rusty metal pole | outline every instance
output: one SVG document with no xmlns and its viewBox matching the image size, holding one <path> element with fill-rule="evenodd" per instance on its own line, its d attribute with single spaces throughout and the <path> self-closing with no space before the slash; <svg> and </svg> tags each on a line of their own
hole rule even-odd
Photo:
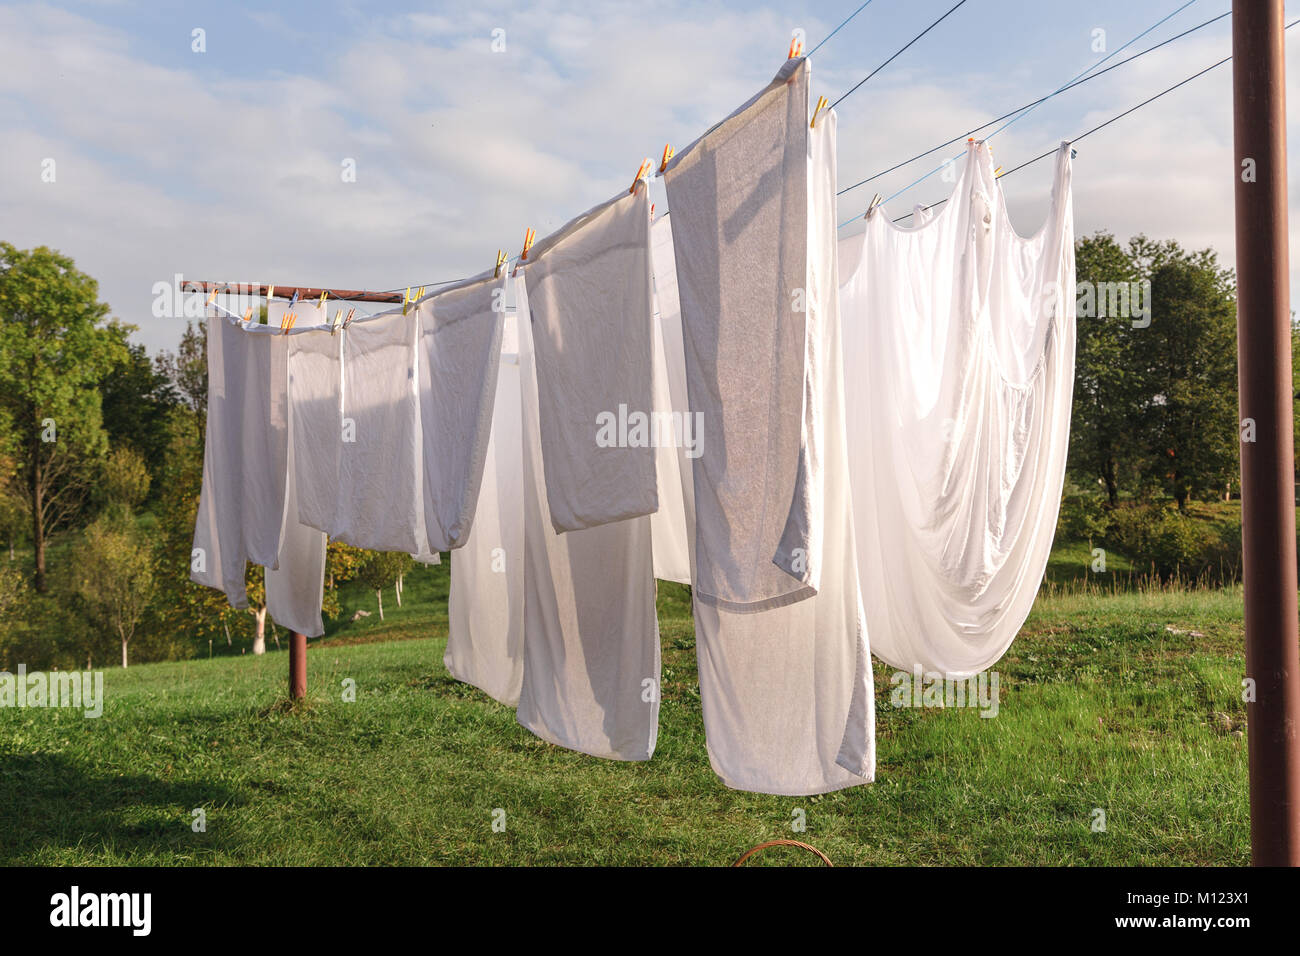
<svg viewBox="0 0 1300 956">
<path fill-rule="evenodd" d="M 1233 66 L 1239 409 L 1242 420 L 1241 465 L 1246 671 L 1254 686 L 1254 701 L 1247 702 L 1252 859 L 1255 865 L 1300 865 L 1300 637 L 1298 633 L 1289 277 L 1283 0 L 1233 0 Z M 1252 438 L 1246 419 L 1255 423 Z"/>
<path fill-rule="evenodd" d="M 306 636 L 297 632 L 291 632 L 289 644 L 290 674 L 289 679 L 290 693 L 291 699 L 303 699 L 306 694 Z"/>
</svg>

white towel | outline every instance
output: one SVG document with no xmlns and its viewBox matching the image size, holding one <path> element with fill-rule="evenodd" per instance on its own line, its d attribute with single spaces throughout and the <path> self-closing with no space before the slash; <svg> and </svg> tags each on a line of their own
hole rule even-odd
<svg viewBox="0 0 1300 956">
<path fill-rule="evenodd" d="M 638 432 L 637 421 L 647 422 L 652 409 L 653 354 L 648 189 L 639 183 L 632 194 L 623 194 L 582 214 L 530 250 L 527 268 L 537 366 L 539 406 L 545 476 L 552 526 L 560 532 L 589 528 L 650 513 L 657 509 L 654 453 L 644 426 Z"/>
<path fill-rule="evenodd" d="M 731 788 L 784 795 L 816 794 L 870 782 L 875 775 L 874 706 L 870 658 L 858 582 L 846 445 L 835 249 L 835 113 L 822 113 L 811 138 L 809 224 L 808 401 L 808 418 L 816 428 L 815 448 L 807 454 L 809 498 L 821 502 L 811 559 L 823 568 L 820 590 L 813 598 L 755 613 L 735 613 L 700 601 L 694 604 L 702 705 L 710 760 L 715 772 Z"/>
<path fill-rule="evenodd" d="M 333 537 L 360 548 L 422 555 L 427 553 L 424 521 L 420 413 L 416 384 L 416 339 L 420 323 L 409 313 L 353 322 L 343 334 L 343 413 L 339 476 L 339 495 L 334 526 L 326 529 Z"/>
<path fill-rule="evenodd" d="M 660 664 L 649 519 L 648 515 L 558 535 L 547 523 L 548 503 L 542 463 L 537 381 L 525 275 L 514 285 L 519 326 L 525 481 L 525 666 L 517 716 L 520 723 L 544 739 L 567 748 L 610 759 L 647 761 L 653 752 L 657 734 Z"/>
<path fill-rule="evenodd" d="M 1075 289 L 1069 146 L 1058 152 L 1051 208 L 1043 228 L 1027 239 L 1014 232 L 986 145 L 974 142 L 950 200 L 918 228 L 900 228 L 880 209 L 867 222 L 860 267 L 841 287 L 845 326 L 844 361 L 850 369 L 848 401 L 851 470 L 862 587 L 874 652 L 892 666 L 966 678 L 999 660 L 1030 611 L 1049 556 L 1059 507 L 1068 444 L 1075 352 Z"/>
<path fill-rule="evenodd" d="M 507 317 L 503 332 L 490 434 L 472 528 L 463 547 L 451 552 L 449 636 L 443 662 L 454 678 L 475 685 L 503 704 L 517 706 L 523 676 L 524 610 L 524 487 L 519 354 L 515 317 Z"/>
<path fill-rule="evenodd" d="M 246 608 L 245 570 L 247 561 L 273 568 L 277 565 L 284 521 L 288 440 L 287 375 L 287 337 L 266 330 L 244 330 L 220 315 L 210 314 L 207 321 L 208 398 L 204 462 L 190 573 L 194 582 L 223 590 L 234 608 Z"/>
<path fill-rule="evenodd" d="M 312 496 L 323 481 L 332 491 L 336 475 L 323 474 L 316 469 L 323 464 L 312 454 L 317 448 L 313 429 L 320 421 L 319 409 L 312 408 L 302 422 L 295 413 L 305 405 L 293 395 L 306 381 L 314 392 L 327 388 L 331 377 L 337 386 L 337 342 L 325 333 L 313 332 L 288 336 L 288 411 L 289 433 L 285 482 L 286 491 L 278 568 L 264 571 L 267 610 L 273 620 L 288 629 L 315 638 L 325 633 L 321 613 L 327 540 L 325 533 L 303 521 L 300 514 L 300 495 Z M 327 310 L 314 303 L 298 303 L 294 308 L 296 328 L 325 323 Z M 303 352 L 300 345 L 323 338 L 333 347 L 334 362 L 329 363 L 328 350 L 323 362 L 312 352 Z M 273 301 L 268 308 L 268 328 L 277 329 L 288 303 Z M 306 454 L 309 467 L 297 469 L 297 455 Z M 337 396 L 331 409 L 337 422 Z M 327 436 L 337 442 L 336 428 Z M 322 365 L 326 369 L 323 375 L 316 375 Z M 332 461 L 337 469 L 337 454 Z"/>
<path fill-rule="evenodd" d="M 651 227 L 652 258 L 655 284 L 655 298 L 658 311 L 654 327 L 656 352 L 654 393 L 655 411 L 658 419 L 655 455 L 659 508 L 651 517 L 655 578 L 690 584 L 693 550 L 689 528 L 695 523 L 691 471 L 696 433 L 687 395 L 684 349 L 670 223 L 662 217 Z"/>
<path fill-rule="evenodd" d="M 423 510 L 429 551 L 441 551 L 461 548 L 470 532 L 482 479 L 495 399 L 505 305 L 505 280 L 487 275 L 441 290 L 418 305 L 419 341 L 419 387 L 423 458 Z"/>
<path fill-rule="evenodd" d="M 808 522 L 818 506 L 795 498 L 813 490 L 799 475 L 804 465 L 805 334 L 808 275 L 808 61 L 789 60 L 764 90 L 675 158 L 665 172 L 679 288 L 691 411 L 703 414 L 702 455 L 693 461 L 696 520 L 696 599 L 732 611 L 756 612 L 806 599 L 816 592 L 819 568 Z"/>
</svg>

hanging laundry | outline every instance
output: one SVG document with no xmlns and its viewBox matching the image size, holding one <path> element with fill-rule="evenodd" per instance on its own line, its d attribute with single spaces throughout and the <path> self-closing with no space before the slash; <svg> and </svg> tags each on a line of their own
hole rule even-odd
<svg viewBox="0 0 1300 956">
<path fill-rule="evenodd" d="M 461 547 L 469 535 L 479 494 L 492 421 L 505 311 L 504 279 L 494 279 L 492 273 L 446 288 L 424 299 L 417 308 L 419 332 L 419 392 L 423 458 L 423 511 L 429 551 L 445 551 Z"/>
<path fill-rule="evenodd" d="M 842 287 L 845 367 L 855 369 L 846 386 L 850 463 L 861 581 L 873 651 L 891 666 L 965 678 L 988 667 L 1002 656 L 1028 615 L 1049 558 L 1064 478 L 1075 359 L 1075 283 L 1069 146 L 1063 144 L 1057 158 L 1051 206 L 1044 227 L 1026 239 L 1013 231 L 987 145 L 972 142 L 951 199 L 918 228 L 899 228 L 879 209 L 866 223 L 860 266 Z"/>
<path fill-rule="evenodd" d="M 681 321 L 670 223 L 662 217 L 650 228 L 657 314 L 654 326 L 655 347 L 654 407 L 658 440 L 655 450 L 657 494 L 660 508 L 651 516 L 654 568 L 656 578 L 690 585 L 693 551 L 688 530 L 695 523 L 691 476 L 692 457 L 698 453 L 698 431 L 689 409 Z"/>
<path fill-rule="evenodd" d="M 327 532 L 336 529 L 341 459 L 344 440 L 352 434 L 356 424 L 349 424 L 348 435 L 344 434 L 342 398 L 342 364 L 345 333 L 304 332 L 288 335 L 289 399 L 294 457 L 293 482 L 296 488 L 297 520 L 303 524 Z M 285 305 L 273 302 L 267 314 L 276 326 Z"/>
<path fill-rule="evenodd" d="M 514 286 L 519 333 L 524 455 L 525 549 L 525 663 L 517 717 L 520 724 L 551 743 L 596 756 L 622 760 L 648 760 L 656 745 L 659 705 L 660 654 L 648 515 L 560 535 L 549 526 L 547 488 L 543 470 L 537 365 L 533 345 L 526 269 Z"/>
<path fill-rule="evenodd" d="M 809 279 L 808 228 L 809 71 L 806 59 L 791 59 L 764 90 L 670 162 L 665 172 L 679 288 L 691 411 L 702 418 L 701 454 L 693 463 L 696 516 L 696 599 L 727 610 L 755 612 L 807 599 L 816 593 L 820 571 L 812 521 L 820 505 L 808 498 L 816 489 L 807 479 L 809 446 L 805 442 L 806 301 Z"/>
<path fill-rule="evenodd" d="M 523 677 L 524 611 L 524 492 L 520 373 L 516 319 L 509 315 L 504 325 L 489 438 L 475 516 L 464 546 L 452 552 L 449 609 L 449 636 L 443 662 L 453 678 L 476 686 L 503 704 L 517 706 Z"/>
<path fill-rule="evenodd" d="M 289 431 L 285 475 L 285 503 L 277 568 L 265 570 L 266 607 L 271 618 L 280 625 L 309 637 L 320 637 L 324 632 L 321 614 L 327 541 L 326 534 L 302 520 L 300 513 L 300 496 L 312 496 L 323 476 L 316 472 L 318 439 L 325 438 L 337 449 L 337 427 L 326 436 L 318 436 L 303 427 L 317 423 L 311 417 L 301 421 L 294 415 L 300 404 L 291 398 L 287 403 Z M 334 339 L 324 333 L 309 332 L 288 336 L 288 392 L 291 397 L 298 389 L 300 377 L 314 378 L 316 369 L 310 367 L 315 357 L 311 352 L 303 353 L 299 344 L 327 339 L 333 350 L 333 362 L 316 363 L 331 367 L 335 384 L 338 376 L 337 350 Z M 299 302 L 294 307 L 296 329 L 325 323 L 328 311 L 317 304 Z M 268 305 L 268 328 L 277 329 L 287 309 L 287 303 L 276 300 Z M 296 463 L 298 455 L 306 455 L 311 467 L 298 470 Z M 337 423 L 337 396 L 331 406 Z M 299 481 L 306 481 L 306 489 L 299 487 Z"/>
<path fill-rule="evenodd" d="M 246 608 L 245 570 L 247 561 L 273 568 L 277 566 L 284 523 L 288 440 L 287 373 L 287 338 L 265 326 L 245 330 L 211 310 L 207 322 L 208 398 L 204 461 L 191 564 L 191 580 L 224 591 L 233 608 Z"/>
<path fill-rule="evenodd" d="M 874 699 L 867 631 L 859 590 L 844 418 L 844 371 L 841 363 L 836 254 L 836 113 L 821 112 L 811 136 L 808 164 L 808 236 L 806 419 L 807 500 L 819 502 L 810 558 L 823 569 L 818 593 L 809 599 L 752 613 L 737 613 L 715 604 L 695 601 L 696 640 L 703 712 L 711 766 L 728 787 L 782 795 L 816 794 L 872 782 L 875 768 Z"/>
<path fill-rule="evenodd" d="M 353 322 L 344 333 L 341 440 L 338 501 L 333 525 L 322 530 L 353 546 L 380 551 L 399 551 L 428 558 L 424 521 L 420 405 L 416 387 L 418 322 L 412 316 L 397 313 Z"/>
<path fill-rule="evenodd" d="M 543 460 L 551 523 L 558 532 L 580 530 L 652 513 L 658 508 L 651 426 L 653 368 L 652 295 L 649 255 L 649 188 L 638 183 L 632 191 L 592 208 L 531 249 L 527 265 L 536 357 Z"/>
</svg>

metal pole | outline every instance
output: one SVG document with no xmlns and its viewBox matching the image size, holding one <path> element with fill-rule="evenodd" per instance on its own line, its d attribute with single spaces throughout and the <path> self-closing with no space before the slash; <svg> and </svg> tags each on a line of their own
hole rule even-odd
<svg viewBox="0 0 1300 956">
<path fill-rule="evenodd" d="M 290 693 L 291 699 L 304 699 L 306 694 L 306 636 L 297 632 L 290 632 L 290 674 L 289 679 Z"/>
<path fill-rule="evenodd" d="M 1233 0 L 1233 58 L 1239 408 L 1242 420 L 1241 465 L 1246 672 L 1253 684 L 1254 700 L 1247 700 L 1252 857 L 1255 865 L 1300 865 L 1300 638 L 1298 634 L 1289 284 L 1283 0 Z M 1254 441 L 1250 434 L 1246 419 L 1254 420 Z"/>
</svg>

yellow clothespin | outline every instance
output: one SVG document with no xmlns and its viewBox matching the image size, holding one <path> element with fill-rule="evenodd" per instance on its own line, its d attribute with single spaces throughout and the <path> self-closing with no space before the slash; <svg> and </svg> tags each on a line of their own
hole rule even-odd
<svg viewBox="0 0 1300 956">
<path fill-rule="evenodd" d="M 328 295 L 328 290 L 323 289 L 320 296 L 318 304 L 318 309 L 323 309 L 325 305 Z"/>
<path fill-rule="evenodd" d="M 501 274 L 501 268 L 507 261 L 507 257 L 503 250 L 499 249 L 498 250 L 494 272 L 494 278 L 499 278 Z"/>
<path fill-rule="evenodd" d="M 403 297 L 402 310 L 402 315 L 406 316 L 411 300 L 411 292 L 410 287 L 407 287 Z"/>
<path fill-rule="evenodd" d="M 650 171 L 651 167 L 651 160 L 648 158 L 644 158 L 640 166 L 638 172 L 629 190 L 629 194 L 634 193 L 637 183 L 642 181 Z"/>
<path fill-rule="evenodd" d="M 668 162 L 672 159 L 675 154 L 674 148 L 669 144 L 665 144 L 661 162 L 658 171 L 661 174 L 665 172 Z"/>
<path fill-rule="evenodd" d="M 1003 173 L 1003 166 L 999 166 L 995 168 L 994 173 L 995 179 L 1000 178 Z"/>
<path fill-rule="evenodd" d="M 874 211 L 880 204 L 882 201 L 882 194 L 876 193 L 873 198 L 863 218 L 869 218 Z"/>
<path fill-rule="evenodd" d="M 266 298 L 268 301 L 274 297 L 275 285 L 268 285 L 266 291 Z"/>
<path fill-rule="evenodd" d="M 818 114 L 821 110 L 829 105 L 829 101 L 826 96 L 822 95 L 819 97 L 810 122 L 810 128 L 815 128 L 815 122 Z"/>
<path fill-rule="evenodd" d="M 792 37 L 789 49 L 788 59 L 792 59 L 802 55 L 803 46 L 802 41 L 797 35 Z"/>
<path fill-rule="evenodd" d="M 344 316 L 343 311 L 340 307 L 336 312 L 330 326 L 330 334 L 333 336 L 343 324 Z"/>
</svg>

